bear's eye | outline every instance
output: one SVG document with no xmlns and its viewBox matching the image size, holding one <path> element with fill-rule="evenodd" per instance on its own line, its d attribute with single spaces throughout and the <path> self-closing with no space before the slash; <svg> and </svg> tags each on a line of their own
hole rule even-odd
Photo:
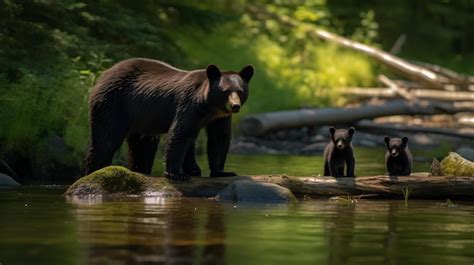
<svg viewBox="0 0 474 265">
<path fill-rule="evenodd" d="M 241 96 L 242 98 L 243 92 L 244 91 L 238 90 L 237 90 L 236 92 L 240 98 Z"/>
</svg>

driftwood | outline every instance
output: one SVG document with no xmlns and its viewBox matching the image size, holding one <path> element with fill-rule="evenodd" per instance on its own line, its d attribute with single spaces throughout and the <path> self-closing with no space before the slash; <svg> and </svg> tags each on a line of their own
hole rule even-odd
<svg viewBox="0 0 474 265">
<path fill-rule="evenodd" d="M 474 139 L 474 130 L 458 129 L 439 128 L 425 127 L 413 125 L 408 125 L 410 126 L 399 124 L 383 124 L 375 123 L 369 120 L 362 120 L 355 124 L 356 128 L 366 130 L 384 132 L 391 132 L 395 131 L 406 132 L 414 132 L 436 134 L 457 137 L 457 138 Z"/>
<path fill-rule="evenodd" d="M 316 177 L 261 176 L 219 178 L 193 178 L 188 182 L 177 182 L 172 184 L 175 188 L 186 196 L 201 197 L 209 197 L 214 196 L 221 190 L 233 181 L 245 179 L 259 182 L 274 183 L 288 188 L 298 197 L 308 196 L 313 197 L 322 197 L 341 196 L 348 195 L 352 196 L 363 195 L 376 195 L 380 197 L 403 197 L 402 189 L 410 189 L 410 198 L 420 198 L 424 199 L 435 198 L 474 198 L 474 177 L 440 176 L 422 176 L 414 174 L 411 176 L 395 177 L 391 177 L 383 175 L 377 176 L 350 178 Z"/>
<path fill-rule="evenodd" d="M 414 98 L 421 99 L 426 99 L 444 101 L 474 101 L 474 92 L 460 91 L 447 91 L 431 89 L 410 89 L 405 92 Z M 350 87 L 342 90 L 342 94 L 363 98 L 373 98 L 371 97 L 381 98 L 392 99 L 400 97 L 400 94 L 395 91 L 390 87 L 385 88 L 372 88 Z"/>
<path fill-rule="evenodd" d="M 295 128 L 307 126 L 317 126 L 339 124 L 351 124 L 364 119 L 395 115 L 422 115 L 445 114 L 454 114 L 459 112 L 472 111 L 473 104 L 463 104 L 443 102 L 419 101 L 412 102 L 400 101 L 393 101 L 380 105 L 366 105 L 358 107 L 346 108 L 305 109 L 288 111 L 282 111 L 252 115 L 245 117 L 239 124 L 240 131 L 245 135 L 262 135 L 270 131 L 278 129 Z"/>
</svg>

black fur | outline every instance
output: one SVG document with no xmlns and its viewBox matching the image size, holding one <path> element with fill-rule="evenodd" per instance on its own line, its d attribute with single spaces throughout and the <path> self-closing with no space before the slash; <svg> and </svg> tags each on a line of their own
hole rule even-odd
<svg viewBox="0 0 474 265">
<path fill-rule="evenodd" d="M 352 127 L 347 130 L 341 129 L 336 130 L 334 127 L 330 127 L 330 134 L 331 140 L 326 147 L 324 151 L 324 176 L 343 177 L 344 175 L 344 169 L 347 165 L 347 177 L 355 177 L 354 173 L 355 165 L 355 159 L 354 159 L 352 143 L 351 144 L 352 137 L 356 130 Z"/>
<path fill-rule="evenodd" d="M 208 158 L 212 176 L 222 176 L 237 175 L 232 172 L 223 172 L 231 137 L 231 114 L 237 112 L 248 98 L 248 84 L 254 72 L 253 66 L 246 66 L 239 72 L 221 72 L 216 65 L 210 65 L 205 69 L 190 71 L 180 70 L 160 61 L 138 58 L 122 61 L 103 73 L 90 95 L 90 112 L 91 144 L 86 158 L 85 169 L 86 174 L 111 164 L 113 154 L 126 138 L 129 146 L 129 163 L 132 170 L 150 175 L 160 135 L 168 132 L 168 142 L 166 150 L 166 176 L 172 179 L 185 180 L 192 176 L 201 176 L 201 171 L 195 159 L 195 140 L 201 128 L 206 127 L 208 135 Z"/>
<path fill-rule="evenodd" d="M 387 171 L 389 175 L 400 176 L 407 176 L 411 174 L 413 159 L 412 155 L 407 145 L 408 139 L 407 137 L 399 138 L 393 138 L 385 137 L 384 140 L 386 144 L 387 150 L 385 156 L 385 160 Z"/>
</svg>

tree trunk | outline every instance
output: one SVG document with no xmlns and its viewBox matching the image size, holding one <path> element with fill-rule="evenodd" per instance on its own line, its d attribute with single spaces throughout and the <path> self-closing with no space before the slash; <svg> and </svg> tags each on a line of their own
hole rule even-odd
<svg viewBox="0 0 474 265">
<path fill-rule="evenodd" d="M 412 125 L 392 124 L 379 124 L 369 120 L 362 120 L 355 124 L 356 128 L 361 129 L 369 130 L 372 132 L 376 131 L 389 133 L 394 131 L 422 133 L 438 134 L 467 139 L 474 139 L 474 130 L 462 129 L 435 128 L 429 127 L 424 127 Z"/>
<path fill-rule="evenodd" d="M 474 93 L 465 91 L 448 91 L 429 89 L 408 89 L 407 93 L 418 99 L 427 99 L 445 101 L 474 101 Z M 390 88 L 370 88 L 350 87 L 342 90 L 342 93 L 346 95 L 360 97 L 368 97 L 391 98 L 397 98 L 401 96 Z"/>
<path fill-rule="evenodd" d="M 448 176 L 421 176 L 413 173 L 411 176 L 391 177 L 385 175 L 353 178 L 313 177 L 264 176 L 237 177 L 221 178 L 193 178 L 188 182 L 179 182 L 171 184 L 186 196 L 209 197 L 217 195 L 218 192 L 229 184 L 234 181 L 244 179 L 259 182 L 274 183 L 288 188 L 298 197 L 308 196 L 313 197 L 372 195 L 379 197 L 394 197 L 403 198 L 403 190 L 410 189 L 409 198 L 429 199 L 438 198 L 444 199 L 449 198 L 474 198 L 474 177 Z M 160 180 L 157 177 L 157 181 L 166 181 Z"/>
<path fill-rule="evenodd" d="M 294 128 L 308 126 L 316 126 L 340 124 L 352 124 L 363 119 L 369 119 L 386 116 L 397 115 L 422 115 L 445 114 L 453 114 L 465 111 L 472 111 L 472 104 L 459 105 L 458 103 L 447 103 L 424 101 L 409 102 L 403 101 L 393 101 L 380 105 L 366 105 L 358 107 L 347 108 L 306 109 L 287 111 L 282 111 L 252 115 L 246 117 L 240 122 L 239 127 L 240 131 L 245 135 L 262 135 L 270 131 L 278 129 Z"/>
</svg>

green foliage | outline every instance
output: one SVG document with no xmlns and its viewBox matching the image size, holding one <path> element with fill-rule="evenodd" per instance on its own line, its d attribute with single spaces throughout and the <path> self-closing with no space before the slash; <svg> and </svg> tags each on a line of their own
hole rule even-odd
<svg viewBox="0 0 474 265">
<path fill-rule="evenodd" d="M 156 58 L 175 64 L 184 64 L 187 60 L 173 38 L 175 24 L 183 24 L 208 31 L 215 24 L 229 20 L 229 16 L 225 16 L 205 8 L 210 4 L 178 3 L 171 1 L 85 1 L 79 2 L 71 0 L 57 1 L 16 1 L 0 0 L 0 103 L 2 107 L 0 111 L 0 154 L 14 150 L 29 150 L 49 134 L 56 134 L 64 138 L 81 157 L 88 141 L 87 106 L 88 91 L 102 71 L 120 60 L 132 57 L 147 57 Z"/>
<path fill-rule="evenodd" d="M 381 5 L 353 0 L 269 1 L 264 0 L 252 1 L 189 1 L 153 0 L 133 1 L 89 0 L 77 1 L 73 0 L 51 1 L 42 0 L 20 1 L 0 0 L 0 138 L 0 155 L 11 150 L 30 150 L 49 135 L 55 134 L 65 139 L 81 158 L 88 142 L 87 105 L 88 92 L 101 72 L 116 62 L 131 57 L 146 57 L 159 59 L 185 69 L 202 68 L 211 63 L 217 64 L 223 69 L 238 70 L 250 62 L 258 69 L 251 85 L 251 96 L 241 114 L 314 106 L 342 105 L 345 100 L 337 88 L 348 86 L 370 86 L 374 81 L 374 66 L 371 60 L 359 54 L 342 49 L 310 37 L 312 30 L 323 28 L 368 44 L 389 48 L 402 32 L 408 35 L 403 52 L 413 58 L 439 63 L 469 72 L 474 69 L 466 58 L 472 57 L 472 17 L 472 5 L 467 1 L 404 1 L 385 2 Z M 283 22 L 289 19 L 299 22 L 301 26 L 291 27 Z M 431 51 L 432 43 L 436 43 L 445 52 L 441 53 Z"/>
</svg>

